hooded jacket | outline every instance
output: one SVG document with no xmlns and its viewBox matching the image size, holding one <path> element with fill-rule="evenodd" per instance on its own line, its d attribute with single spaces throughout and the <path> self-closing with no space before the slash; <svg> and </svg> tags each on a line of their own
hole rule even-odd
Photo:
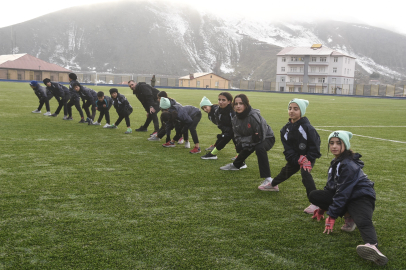
<svg viewBox="0 0 406 270">
<path fill-rule="evenodd" d="M 168 122 L 167 121 L 166 128 L 167 135 L 171 133 L 170 132 L 175 126 L 175 122 L 177 125 L 181 125 L 181 126 L 186 128 L 193 124 L 193 117 L 201 111 L 197 108 L 193 106 L 189 105 L 184 106 L 178 105 L 173 105 L 167 110 L 170 112 L 174 112 L 172 111 L 176 110 L 178 114 L 177 120 L 176 118 L 173 122 Z"/>
<path fill-rule="evenodd" d="M 262 142 L 266 139 L 274 137 L 274 134 L 271 128 L 267 123 L 265 119 L 260 115 L 260 111 L 257 109 L 251 109 L 246 117 L 239 119 L 237 115 L 233 117 L 232 122 L 233 131 L 235 140 L 237 145 L 239 145 L 243 148 L 251 148 Z M 259 136 L 259 141 L 255 142 L 254 143 L 253 136 L 257 132 Z"/>
<path fill-rule="evenodd" d="M 307 159 L 312 162 L 317 158 L 321 157 L 320 148 L 320 138 L 318 133 L 310 123 L 306 116 L 293 123 L 289 122 L 280 130 L 281 140 L 284 147 L 284 151 L 285 159 L 289 162 L 293 164 L 297 164 L 300 157 L 300 155 L 306 155 Z"/>
<path fill-rule="evenodd" d="M 222 131 L 223 134 L 228 134 L 232 135 L 233 134 L 232 123 L 232 119 L 236 114 L 234 110 L 233 109 L 231 104 L 229 104 L 224 108 L 218 108 L 215 113 L 215 115 L 218 125 L 217 123 L 218 128 Z"/>
<path fill-rule="evenodd" d="M 37 87 L 33 88 L 33 90 L 35 94 L 38 98 L 40 100 L 48 99 L 52 98 L 52 93 L 46 89 L 47 88 L 40 86 L 42 85 L 37 85 Z M 50 95 L 51 97 L 47 96 Z"/>
<path fill-rule="evenodd" d="M 105 108 L 103 107 L 104 103 L 106 105 L 105 109 L 108 110 L 110 109 L 113 104 L 113 100 L 112 98 L 108 96 L 104 96 L 104 97 L 103 101 L 99 101 L 97 98 L 96 103 L 96 107 L 98 107 Z"/>
<path fill-rule="evenodd" d="M 56 99 L 65 99 L 69 100 L 70 96 L 69 89 L 61 84 L 60 83 L 52 82 L 50 87 L 46 87 L 46 89 L 50 91 Z"/>
<path fill-rule="evenodd" d="M 157 96 L 160 91 L 157 89 L 149 85 L 144 82 L 139 82 L 133 91 L 133 93 L 138 99 L 141 103 L 146 111 L 149 112 L 151 107 L 152 107 L 156 110 L 160 109 L 159 108 L 158 100 L 158 96 Z"/>
<path fill-rule="evenodd" d="M 132 113 L 133 109 L 132 107 L 125 96 L 120 94 L 121 93 L 117 93 L 117 97 L 115 98 L 116 99 L 112 98 L 112 102 L 114 107 L 119 115 L 125 115 L 125 114 L 129 115 Z"/>
<path fill-rule="evenodd" d="M 80 97 L 78 93 L 79 92 L 77 92 L 73 89 L 72 85 L 77 82 L 76 80 L 72 80 L 71 82 L 70 80 L 69 87 L 70 98 L 71 100 L 75 100 L 79 99 L 80 101 Z"/>
<path fill-rule="evenodd" d="M 216 113 L 219 108 L 219 105 L 215 104 L 211 106 L 211 110 L 208 114 L 208 118 L 211 122 L 217 126 L 218 125 L 218 121 L 216 117 Z"/>
<path fill-rule="evenodd" d="M 97 92 L 92 89 L 85 87 L 81 85 L 80 88 L 81 89 L 77 92 L 80 97 L 83 101 L 89 101 L 93 104 L 95 104 L 96 100 L 98 100 L 97 97 Z"/>
<path fill-rule="evenodd" d="M 328 215 L 335 219 L 345 214 L 347 203 L 351 200 L 359 198 L 363 196 L 369 196 L 376 199 L 376 194 L 374 188 L 374 182 L 371 181 L 363 171 L 364 163 L 359 159 L 361 155 L 357 153 L 353 157 L 339 158 L 334 158 L 331 162 L 328 172 L 328 179 L 324 189 L 335 193 L 333 197 L 333 203 L 329 206 Z"/>
</svg>

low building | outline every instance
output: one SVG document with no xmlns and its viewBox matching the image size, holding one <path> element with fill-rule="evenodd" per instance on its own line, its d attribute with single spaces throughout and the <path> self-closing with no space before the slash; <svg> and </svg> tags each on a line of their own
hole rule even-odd
<svg viewBox="0 0 406 270">
<path fill-rule="evenodd" d="M 41 81 L 46 78 L 52 79 L 50 81 L 61 82 L 69 82 L 68 76 L 71 71 L 55 64 L 49 63 L 28 54 L 24 53 L 25 54 L 0 55 L 0 79 L 17 80 L 25 80 L 29 81 L 34 80 Z"/>
<path fill-rule="evenodd" d="M 224 78 L 213 73 L 194 73 L 186 76 L 182 77 L 179 78 L 179 87 L 203 88 L 210 88 L 229 89 L 230 84 L 230 80 Z"/>
<path fill-rule="evenodd" d="M 277 69 L 276 80 L 278 87 L 278 91 L 287 92 L 306 92 L 329 93 L 347 93 L 353 91 L 355 68 L 355 58 L 326 47 L 324 47 L 320 44 L 315 44 L 310 47 L 286 47 L 277 54 Z"/>
</svg>

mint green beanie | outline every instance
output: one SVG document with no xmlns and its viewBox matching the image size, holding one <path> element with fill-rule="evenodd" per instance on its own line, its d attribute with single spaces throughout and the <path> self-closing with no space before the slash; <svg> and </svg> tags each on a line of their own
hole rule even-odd
<svg viewBox="0 0 406 270">
<path fill-rule="evenodd" d="M 163 96 L 160 100 L 160 108 L 162 109 L 166 109 L 170 108 L 171 104 L 169 99 L 164 97 Z"/>
<path fill-rule="evenodd" d="M 303 117 L 305 115 L 306 109 L 309 104 L 309 101 L 308 100 L 300 99 L 295 99 L 297 98 L 293 99 L 289 102 L 288 106 L 288 108 L 291 103 L 295 103 L 299 106 L 301 113 L 301 117 Z"/>
<path fill-rule="evenodd" d="M 339 130 L 331 133 L 328 138 L 328 142 L 330 142 L 330 139 L 334 137 L 336 137 L 340 139 L 344 142 L 346 149 L 347 150 L 351 149 L 350 148 L 350 144 L 349 140 L 352 138 L 353 134 L 351 132 L 340 130 Z"/>
<path fill-rule="evenodd" d="M 202 108 L 204 106 L 211 106 L 213 105 L 208 98 L 204 96 L 201 101 L 200 104 L 200 108 Z"/>
</svg>

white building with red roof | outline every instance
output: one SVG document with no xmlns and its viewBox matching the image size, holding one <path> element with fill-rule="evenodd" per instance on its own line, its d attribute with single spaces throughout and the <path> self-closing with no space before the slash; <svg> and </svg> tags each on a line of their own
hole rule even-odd
<svg viewBox="0 0 406 270">
<path fill-rule="evenodd" d="M 284 92 L 301 92 L 324 93 L 338 93 L 345 94 L 345 92 L 353 89 L 355 69 L 355 58 L 351 56 L 343 54 L 332 49 L 324 47 L 320 44 L 315 44 L 310 47 L 288 47 L 281 50 L 277 55 L 277 68 L 276 81 L 278 86 L 278 90 Z"/>
<path fill-rule="evenodd" d="M 55 64 L 49 63 L 28 54 L 22 54 L 0 55 L 0 79 L 17 80 L 35 80 L 40 81 L 44 79 L 44 78 L 48 78 L 52 81 L 58 82 L 68 82 L 68 75 L 71 71 Z"/>
</svg>

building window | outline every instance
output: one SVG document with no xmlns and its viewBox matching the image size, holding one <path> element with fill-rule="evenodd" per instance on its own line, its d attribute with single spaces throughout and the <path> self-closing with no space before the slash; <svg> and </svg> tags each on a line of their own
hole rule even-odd
<svg viewBox="0 0 406 270">
<path fill-rule="evenodd" d="M 219 86 L 219 82 L 217 80 L 215 83 L 216 88 L 217 87 Z"/>
<path fill-rule="evenodd" d="M 50 77 L 51 82 L 52 81 L 54 81 L 54 76 L 52 74 Z"/>
<path fill-rule="evenodd" d="M 295 82 L 296 80 L 296 78 L 294 77 L 290 77 L 290 82 Z"/>
<path fill-rule="evenodd" d="M 316 59 L 316 57 L 312 57 L 311 60 L 312 62 L 316 62 L 317 57 Z"/>
<path fill-rule="evenodd" d="M 315 73 L 316 72 L 316 68 L 315 67 L 311 67 L 310 71 L 311 69 L 311 73 Z"/>
<path fill-rule="evenodd" d="M 332 78 L 332 83 L 335 84 L 336 82 L 336 78 Z"/>
<path fill-rule="evenodd" d="M 197 81 L 197 87 L 200 87 L 200 81 Z"/>
<path fill-rule="evenodd" d="M 286 62 L 286 57 L 282 57 L 282 62 Z"/>
<path fill-rule="evenodd" d="M 281 71 L 285 72 L 283 71 L 285 71 L 285 67 L 281 67 Z"/>
<path fill-rule="evenodd" d="M 299 82 L 303 82 L 303 77 L 299 77 Z"/>
<path fill-rule="evenodd" d="M 290 70 L 290 72 L 297 72 L 297 68 L 295 67 L 291 67 Z"/>
<path fill-rule="evenodd" d="M 325 72 L 325 67 L 319 67 L 319 72 Z"/>
<path fill-rule="evenodd" d="M 334 62 L 338 62 L 338 57 L 334 57 Z"/>
<path fill-rule="evenodd" d="M 20 74 L 17 75 L 18 79 L 18 80 L 22 80 L 22 75 Z"/>
<path fill-rule="evenodd" d="M 337 73 L 337 68 L 335 66 L 333 69 L 333 73 Z"/>
<path fill-rule="evenodd" d="M 318 83 L 324 83 L 325 82 L 325 78 L 324 77 L 320 77 L 319 79 L 318 77 Z"/>
<path fill-rule="evenodd" d="M 188 87 L 190 87 L 190 79 L 188 82 Z"/>
<path fill-rule="evenodd" d="M 180 86 L 183 86 L 183 82 L 184 81 L 180 80 Z"/>
<path fill-rule="evenodd" d="M 285 77 L 280 77 L 281 81 L 281 82 L 285 82 Z"/>
<path fill-rule="evenodd" d="M 301 66 L 299 69 L 300 72 L 303 72 L 304 70 L 303 66 L 302 68 Z"/>
<path fill-rule="evenodd" d="M 294 92 L 294 87 L 289 87 L 289 92 Z"/>
<path fill-rule="evenodd" d="M 40 78 L 40 75 L 36 75 L 36 80 L 38 81 L 42 80 Z"/>
<path fill-rule="evenodd" d="M 325 57 L 320 57 L 320 62 L 326 62 L 327 58 Z"/>
</svg>

